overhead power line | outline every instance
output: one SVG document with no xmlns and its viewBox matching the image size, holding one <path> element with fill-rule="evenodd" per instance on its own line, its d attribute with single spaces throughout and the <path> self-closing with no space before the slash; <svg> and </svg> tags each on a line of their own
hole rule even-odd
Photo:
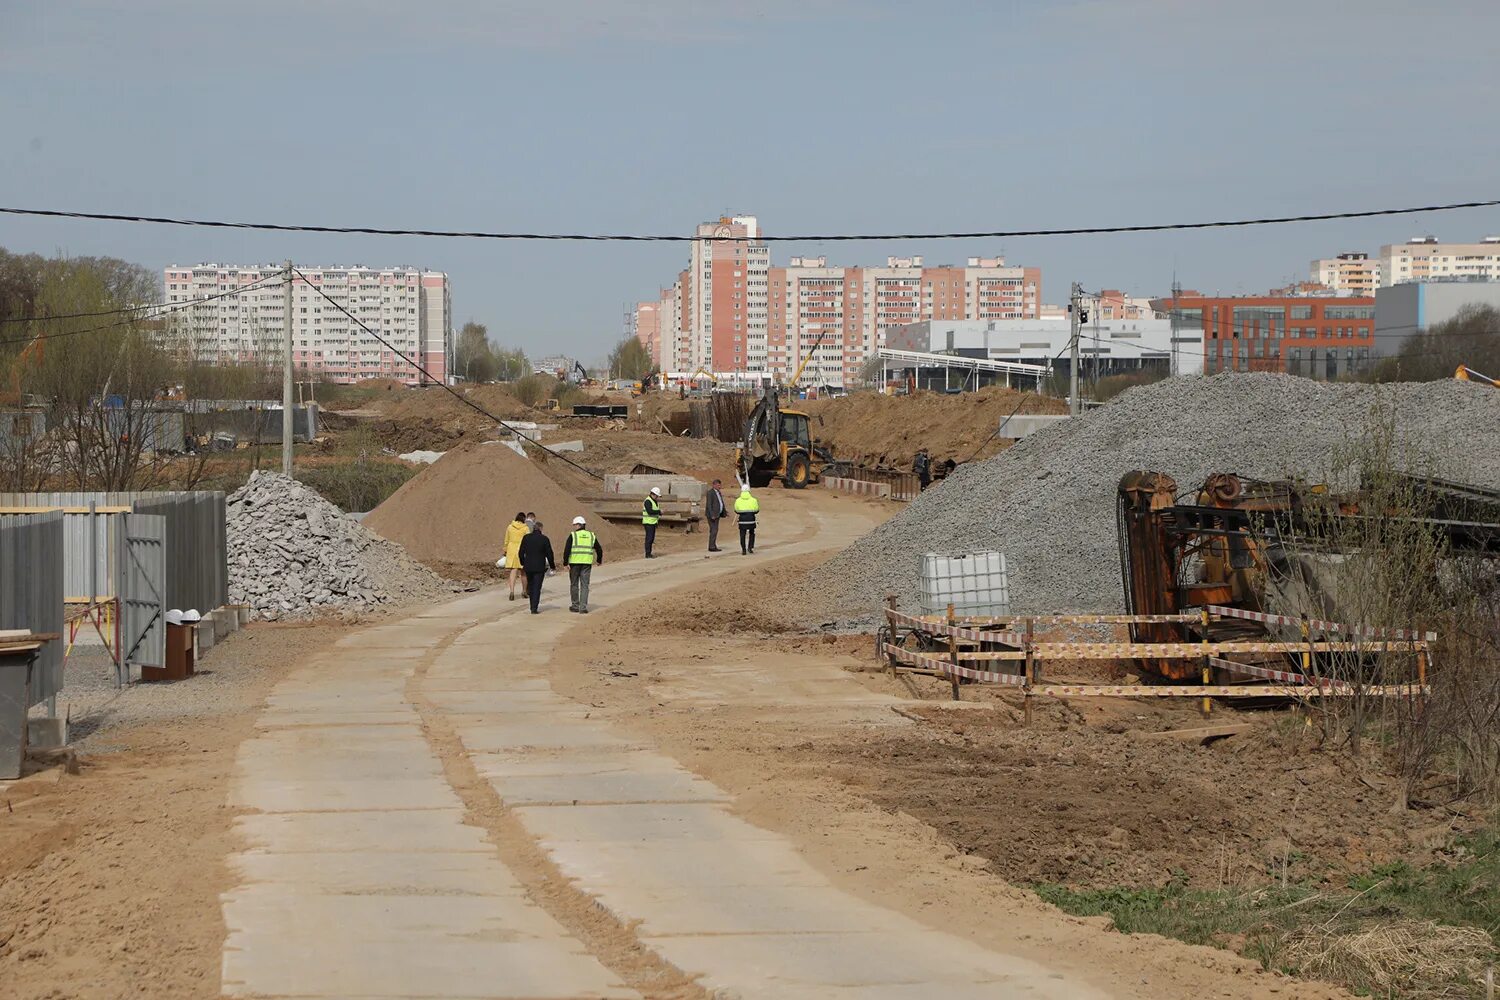
<svg viewBox="0 0 1500 1000">
<path fill-rule="evenodd" d="M 440 237 L 516 241 L 683 242 L 727 240 L 733 242 L 842 242 L 865 241 L 986 239 L 1056 236 L 1095 235 L 1230 228 L 1405 215 L 1500 206 L 1500 198 L 1423 206 L 1195 222 L 1021 230 L 867 234 L 820 234 L 812 235 L 703 237 L 692 235 L 591 234 L 413 229 L 229 221 L 29 208 L 0 207 L 0 213 L 23 216 L 268 231 L 395 236 Z"/>
<path fill-rule="evenodd" d="M 220 292 L 181 302 L 170 302 L 149 303 L 104 310 L 57 314 L 0 318 L 0 325 L 49 322 L 57 320 L 137 313 L 149 313 L 154 310 L 172 310 L 178 307 L 204 303 L 276 283 L 285 284 L 285 279 L 273 276 Z"/>
<path fill-rule="evenodd" d="M 368 334 L 436 385 L 470 408 L 521 438 L 520 431 L 447 385 L 444 380 L 436 378 L 418 361 L 410 357 L 389 342 L 322 289 L 319 285 L 313 283 L 300 270 L 293 268 L 295 275 L 351 320 L 357 324 Z M 550 448 L 538 441 L 531 441 L 538 447 L 569 465 L 593 478 L 603 480 L 601 475 L 569 459 L 563 454 Z"/>
<path fill-rule="evenodd" d="M 143 308 L 156 311 L 143 314 L 138 313 L 118 322 L 80 329 L 0 339 L 0 346 L 30 343 L 37 340 L 51 340 L 131 326 L 164 316 L 173 315 L 194 306 L 221 298 L 238 295 L 244 292 L 287 284 L 287 278 L 276 276 L 213 295 L 177 303 L 155 304 Z M 59 316 L 32 317 L 33 322 L 41 323 L 69 317 Z M 104 311 L 97 315 L 109 315 L 112 311 Z M 77 316 L 90 315 L 81 313 Z"/>
</svg>

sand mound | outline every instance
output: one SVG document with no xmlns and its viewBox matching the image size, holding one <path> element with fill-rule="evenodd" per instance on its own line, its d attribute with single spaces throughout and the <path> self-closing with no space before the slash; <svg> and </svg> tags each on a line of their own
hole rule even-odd
<svg viewBox="0 0 1500 1000">
<path fill-rule="evenodd" d="M 504 531 L 517 511 L 536 511 L 559 557 L 574 515 L 586 515 L 605 549 L 606 559 L 618 559 L 636 552 L 636 546 L 627 544 L 624 535 L 559 487 L 531 462 L 503 444 L 471 442 L 460 445 L 413 478 L 364 519 L 364 525 L 404 547 L 413 557 L 433 565 L 491 565 L 503 552 Z"/>
</svg>

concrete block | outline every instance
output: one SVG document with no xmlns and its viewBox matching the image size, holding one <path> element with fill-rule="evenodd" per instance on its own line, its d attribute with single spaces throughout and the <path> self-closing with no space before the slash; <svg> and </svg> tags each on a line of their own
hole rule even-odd
<svg viewBox="0 0 1500 1000">
<path fill-rule="evenodd" d="M 230 616 L 217 609 L 208 613 L 206 619 L 211 622 L 213 626 L 215 643 L 221 642 L 227 638 L 231 631 L 229 620 Z"/>
<path fill-rule="evenodd" d="M 196 648 L 195 660 L 199 658 L 214 646 L 216 639 L 216 630 L 214 622 L 211 617 L 202 619 L 193 625 Z"/>
<path fill-rule="evenodd" d="M 584 450 L 583 443 L 580 439 L 575 441 L 555 442 L 547 443 L 546 447 L 552 451 L 557 452 L 571 452 L 580 453 Z"/>
<path fill-rule="evenodd" d="M 839 477 L 823 477 L 822 482 L 825 488 L 840 492 L 889 499 L 891 492 L 890 484 L 871 482 Z"/>
<path fill-rule="evenodd" d="M 1051 415 L 1029 414 L 1027 415 L 1012 415 L 1001 423 L 997 433 L 998 437 L 1018 439 L 1024 437 L 1041 429 L 1069 419 L 1069 415 Z"/>
<path fill-rule="evenodd" d="M 27 745 L 29 749 L 46 749 L 66 747 L 68 740 L 67 720 L 63 718 L 44 718 L 32 718 L 28 720 Z"/>
</svg>

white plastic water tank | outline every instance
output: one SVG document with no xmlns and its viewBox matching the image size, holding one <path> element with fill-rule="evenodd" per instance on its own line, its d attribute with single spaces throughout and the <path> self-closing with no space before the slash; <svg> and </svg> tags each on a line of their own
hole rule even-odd
<svg viewBox="0 0 1500 1000">
<path fill-rule="evenodd" d="M 1010 604 L 1006 557 L 998 551 L 980 551 L 961 554 L 926 553 L 922 558 L 920 587 L 922 609 L 925 614 L 944 614 L 951 602 L 956 616 L 1008 616 Z"/>
</svg>

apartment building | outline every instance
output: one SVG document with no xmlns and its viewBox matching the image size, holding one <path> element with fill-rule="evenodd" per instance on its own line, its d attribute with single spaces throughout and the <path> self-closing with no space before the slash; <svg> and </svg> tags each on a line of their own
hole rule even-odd
<svg viewBox="0 0 1500 1000">
<path fill-rule="evenodd" d="M 1362 252 L 1343 252 L 1332 258 L 1325 258 L 1311 261 L 1309 271 L 1309 281 L 1327 288 L 1336 295 L 1372 296 L 1381 284 L 1381 261 L 1370 259 L 1369 254 Z"/>
<path fill-rule="evenodd" d="M 659 300 L 638 302 L 634 307 L 633 334 L 641 343 L 654 363 L 660 367 L 662 350 L 662 325 L 664 301 Z"/>
<path fill-rule="evenodd" d="M 1500 236 L 1487 236 L 1475 244 L 1440 243 L 1435 236 L 1414 237 L 1403 244 L 1384 245 L 1380 251 L 1380 275 L 1383 286 L 1426 281 L 1500 280 Z"/>
<path fill-rule="evenodd" d="M 292 286 L 293 364 L 313 377 L 341 383 L 383 377 L 418 385 L 427 379 L 396 352 L 420 362 L 435 382 L 447 380 L 452 347 L 450 287 L 447 274 L 417 268 L 375 268 L 355 267 L 302 267 Z M 273 264 L 244 266 L 207 263 L 189 266 L 170 265 L 163 272 L 165 302 L 197 304 L 168 315 L 164 335 L 202 360 L 223 364 L 249 363 L 279 366 L 284 353 L 286 286 L 280 282 L 234 294 L 223 294 L 261 281 L 282 278 L 285 267 Z M 363 328 L 378 333 L 389 347 Z M 340 306 L 342 310 L 320 294 L 318 288 Z"/>
<path fill-rule="evenodd" d="M 664 368 L 677 371 L 768 372 L 789 380 L 804 357 L 811 357 L 802 381 L 836 386 L 847 384 L 891 329 L 927 319 L 982 320 L 1036 319 L 1042 311 L 1040 269 L 1008 265 L 1002 257 L 970 257 L 963 266 L 927 266 L 921 256 L 888 257 L 884 266 L 830 266 L 826 257 L 793 257 L 783 266 L 774 267 L 755 216 L 727 216 L 697 227 L 688 265 L 671 292 L 681 313 L 681 322 L 660 335 Z M 679 348 L 668 350 L 669 339 Z"/>
<path fill-rule="evenodd" d="M 1171 318 L 1174 312 L 1179 330 L 1198 326 L 1203 332 L 1204 372 L 1211 375 L 1223 371 L 1276 371 L 1330 381 L 1368 366 L 1374 341 L 1375 298 L 1367 296 L 1280 296 L 1218 297 L 1187 291 L 1175 297 L 1153 300 L 1153 308 Z"/>
<path fill-rule="evenodd" d="M 684 370 L 737 371 L 752 368 L 765 357 L 767 342 L 767 274 L 769 267 L 769 248 L 760 240 L 758 220 L 753 216 L 733 216 L 698 225 L 691 248 L 690 262 L 682 292 L 686 304 L 684 326 L 686 350 L 678 353 Z"/>
</svg>

